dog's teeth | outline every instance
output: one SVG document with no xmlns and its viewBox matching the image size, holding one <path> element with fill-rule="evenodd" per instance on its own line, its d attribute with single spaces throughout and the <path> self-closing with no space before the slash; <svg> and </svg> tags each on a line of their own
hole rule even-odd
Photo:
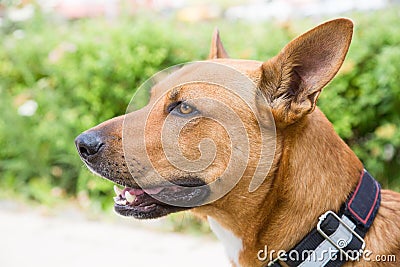
<svg viewBox="0 0 400 267">
<path fill-rule="evenodd" d="M 126 199 L 116 199 L 114 198 L 116 204 L 121 205 L 126 205 L 127 203 Z"/>
<path fill-rule="evenodd" d="M 116 185 L 114 185 L 114 190 L 117 196 L 121 195 L 122 194 L 122 190 Z"/>
<path fill-rule="evenodd" d="M 130 203 L 132 203 L 136 198 L 136 196 L 135 195 L 131 195 L 128 190 L 127 192 L 126 190 L 125 195 L 125 199 Z"/>
</svg>

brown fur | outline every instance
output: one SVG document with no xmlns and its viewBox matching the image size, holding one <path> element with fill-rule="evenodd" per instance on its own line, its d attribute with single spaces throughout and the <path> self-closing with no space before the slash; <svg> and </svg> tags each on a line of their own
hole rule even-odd
<svg viewBox="0 0 400 267">
<path fill-rule="evenodd" d="M 243 249 L 238 260 L 242 266 L 260 266 L 264 264 L 257 259 L 257 252 L 265 247 L 276 250 L 289 250 L 315 227 L 319 216 L 328 210 L 337 211 L 355 187 L 363 167 L 361 162 L 335 132 L 330 122 L 316 106 L 317 99 L 322 89 L 333 77 L 339 69 L 346 55 L 352 36 L 352 23 L 346 19 L 338 19 L 321 25 L 292 41 L 274 59 L 263 62 L 228 59 L 217 32 L 214 33 L 210 54 L 210 60 L 236 69 L 245 74 L 257 84 L 257 116 L 262 119 L 266 111 L 272 111 L 276 124 L 277 143 L 273 164 L 263 184 L 255 192 L 249 193 L 248 188 L 260 155 L 260 137 L 256 119 L 237 98 L 225 95 L 216 85 L 194 83 L 173 90 L 156 103 L 151 101 L 171 89 L 160 83 L 153 91 L 149 106 L 139 111 L 128 114 L 137 124 L 126 130 L 132 141 L 125 154 L 133 153 L 135 146 L 135 137 L 140 136 L 140 128 L 145 129 L 147 150 L 156 170 L 166 179 L 182 176 L 183 172 L 172 166 L 161 151 L 161 126 L 166 117 L 165 108 L 173 99 L 202 97 L 209 95 L 234 108 L 244 122 L 249 135 L 251 156 L 249 163 L 241 180 L 225 197 L 211 203 L 192 210 L 201 217 L 210 216 L 243 240 Z M 201 157 L 197 146 L 204 137 L 213 139 L 217 147 L 216 159 L 204 172 L 198 174 L 204 181 L 211 182 L 221 175 L 230 157 L 229 137 L 222 127 L 208 119 L 198 119 L 189 124 L 182 132 L 179 142 L 184 155 L 191 160 Z M 383 189 L 381 206 L 372 227 L 365 238 L 367 246 L 374 254 L 395 255 L 400 261 L 400 194 Z M 106 150 L 96 171 L 105 177 L 121 184 L 135 184 L 124 161 L 122 147 L 122 122 L 125 117 L 119 117 L 102 124 L 91 130 L 101 130 L 107 138 Z M 362 262 L 346 263 L 346 266 L 397 266 L 398 263 Z M 131 175 L 140 176 L 147 171 L 139 157 Z M 152 104 L 155 105 L 145 125 L 147 111 Z M 155 179 L 147 184 L 158 184 Z"/>
</svg>

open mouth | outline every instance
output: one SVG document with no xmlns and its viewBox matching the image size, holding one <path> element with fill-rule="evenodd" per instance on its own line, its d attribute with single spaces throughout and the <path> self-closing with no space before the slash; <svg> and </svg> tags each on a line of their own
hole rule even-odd
<svg viewBox="0 0 400 267">
<path fill-rule="evenodd" d="M 202 204 L 209 194 L 209 189 L 207 186 L 193 185 L 190 186 L 186 185 L 185 186 L 173 185 L 153 187 L 145 189 L 126 187 L 121 189 L 116 185 L 114 185 L 114 190 L 117 195 L 113 198 L 115 203 L 114 208 L 117 213 L 124 216 L 131 216 L 138 219 L 148 219 L 161 217 L 171 213 L 188 209 Z"/>
</svg>

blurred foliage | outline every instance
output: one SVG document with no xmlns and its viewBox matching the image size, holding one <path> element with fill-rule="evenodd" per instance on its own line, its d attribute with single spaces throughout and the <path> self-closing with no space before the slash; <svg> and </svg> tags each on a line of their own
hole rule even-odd
<svg viewBox="0 0 400 267">
<path fill-rule="evenodd" d="M 47 204 L 53 203 L 55 198 L 73 196 L 84 202 L 90 200 L 101 208 L 111 208 L 112 185 L 101 179 L 94 179 L 80 160 L 75 150 L 74 139 L 79 133 L 105 120 L 124 113 L 130 99 L 137 88 L 154 73 L 169 66 L 188 61 L 204 59 L 208 53 L 209 42 L 214 25 L 218 24 L 226 47 L 232 57 L 265 60 L 273 56 L 291 39 L 317 23 L 311 20 L 282 24 L 265 23 L 259 24 L 247 24 L 239 22 L 210 22 L 199 24 L 184 24 L 164 19 L 158 20 L 147 18 L 122 18 L 116 21 L 96 20 L 61 21 L 38 14 L 31 21 L 15 23 L 4 21 L 0 29 L 2 44 L 0 51 L 0 111 L 2 115 L 0 122 L 0 187 L 21 193 L 28 198 Z M 354 14 L 356 26 L 354 39 L 345 64 L 333 82 L 324 90 L 319 105 L 333 123 L 338 132 L 362 159 L 369 171 L 387 187 L 398 189 L 400 184 L 400 69 L 400 48 L 399 9 L 364 15 Z"/>
<path fill-rule="evenodd" d="M 0 122 L 0 160 L 1 186 L 15 189 L 36 200 L 44 201 L 40 188 L 55 187 L 59 188 L 67 194 L 76 194 L 84 192 L 103 202 L 107 200 L 111 189 L 110 184 L 102 183 L 100 179 L 93 179 L 77 156 L 74 145 L 74 138 L 81 132 L 109 118 L 123 114 L 136 88 L 158 70 L 186 61 L 196 53 L 182 47 L 189 41 L 178 37 L 172 38 L 165 25 L 152 26 L 153 22 L 149 20 L 137 21 L 124 20 L 117 23 L 97 20 L 85 20 L 68 23 L 59 23 L 37 16 L 32 22 L 16 26 L 12 25 L 3 29 L 1 36 L 3 47 L 0 52 L 0 107 L 3 118 Z M 37 110 L 33 114 L 21 115 L 24 106 L 29 109 L 29 103 L 37 103 Z"/>
<path fill-rule="evenodd" d="M 399 25 L 394 22 L 399 19 L 399 9 L 388 12 L 380 13 L 367 16 L 360 16 L 356 21 L 355 35 L 347 58 L 339 74 L 323 92 L 319 104 L 327 116 L 333 123 L 337 132 L 352 148 L 362 160 L 365 166 L 384 186 L 399 190 L 400 180 L 400 62 L 400 36 Z"/>
</svg>

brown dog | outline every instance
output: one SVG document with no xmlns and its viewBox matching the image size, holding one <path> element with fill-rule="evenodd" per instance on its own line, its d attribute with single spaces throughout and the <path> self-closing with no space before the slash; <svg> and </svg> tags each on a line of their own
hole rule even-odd
<svg viewBox="0 0 400 267">
<path fill-rule="evenodd" d="M 93 172 L 120 185 L 127 186 L 123 190 L 116 188 L 115 209 L 120 214 L 137 218 L 155 218 L 174 212 L 191 208 L 193 212 L 209 220 L 212 229 L 225 245 L 233 266 L 263 266 L 275 257 L 263 261 L 259 256 L 267 251 L 262 251 L 267 245 L 269 251 L 290 250 L 315 228 L 321 215 L 328 211 L 338 212 L 352 193 L 356 194 L 363 169 L 362 163 L 334 131 L 332 125 L 316 106 L 317 99 L 322 89 L 336 74 L 343 62 L 352 38 L 353 23 L 346 19 L 337 19 L 325 23 L 311 30 L 292 41 L 275 57 L 265 62 L 228 59 L 217 32 L 213 38 L 209 60 L 185 66 L 154 86 L 149 104 L 144 108 L 107 121 L 81 134 L 76 140 L 76 145 L 82 159 Z M 368 260 L 363 257 L 352 262 L 347 262 L 345 266 L 399 266 L 400 254 L 400 194 L 382 189 L 379 211 L 365 237 L 366 249 L 372 252 Z M 252 188 L 253 179 L 260 169 L 267 172 Z M 240 139 L 234 136 L 243 136 L 240 127 L 234 127 L 239 119 L 247 138 Z M 174 135 L 175 128 L 179 128 L 179 135 L 175 141 L 167 137 Z M 178 166 L 182 156 L 188 161 L 184 168 Z M 202 160 L 205 156 L 212 157 L 212 162 L 208 163 Z M 183 155 L 171 156 L 174 150 L 179 151 Z M 212 139 L 213 145 L 201 141 L 205 139 Z M 231 175 L 223 175 L 229 166 Z M 252 82 L 238 81 L 244 77 Z M 317 262 L 313 266 L 326 266 Z M 285 265 L 285 260 L 281 259 L 280 265 Z M 265 150 L 261 149 L 264 144 L 268 144 Z M 229 86 L 234 89 L 230 91 L 225 88 Z M 213 99 L 207 102 L 200 99 Z M 231 177 L 237 175 L 237 181 Z M 167 134 L 162 133 L 167 127 Z"/>
</svg>

